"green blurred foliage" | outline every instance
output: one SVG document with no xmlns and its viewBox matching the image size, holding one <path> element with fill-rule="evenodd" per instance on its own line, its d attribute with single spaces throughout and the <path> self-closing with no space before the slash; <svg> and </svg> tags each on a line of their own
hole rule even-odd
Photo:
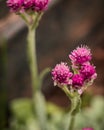
<svg viewBox="0 0 104 130">
<path fill-rule="evenodd" d="M 100 96 L 97 96 L 93 98 L 89 107 L 85 108 L 86 109 L 82 110 L 82 112 L 77 115 L 76 120 L 76 130 L 79 128 L 80 129 L 83 127 L 92 127 L 96 130 L 104 130 L 104 98 Z"/>
<path fill-rule="evenodd" d="M 50 103 L 51 102 L 46 103 L 42 94 L 41 93 L 37 93 L 35 97 L 34 96 L 35 106 L 33 106 L 32 101 L 28 99 L 20 99 L 14 100 L 11 106 L 13 114 L 13 116 L 11 122 L 11 130 L 68 130 L 68 128 L 70 120 L 70 113 L 59 107 L 54 104 Z M 90 105 L 91 106 L 85 107 L 78 115 L 77 113 L 75 125 L 75 130 L 80 130 L 84 127 L 92 127 L 96 129 L 94 130 L 104 130 L 104 98 L 100 96 L 95 96 L 97 97 L 92 98 Z"/>
<path fill-rule="evenodd" d="M 30 118 L 33 118 L 33 115 L 32 110 L 33 112 L 32 108 L 32 104 L 31 100 L 27 99 L 17 99 L 19 100 L 14 100 L 11 104 L 11 108 L 13 109 L 11 109 L 13 114 L 14 114 L 17 120 L 21 123 L 21 122 L 24 123 Z"/>
</svg>

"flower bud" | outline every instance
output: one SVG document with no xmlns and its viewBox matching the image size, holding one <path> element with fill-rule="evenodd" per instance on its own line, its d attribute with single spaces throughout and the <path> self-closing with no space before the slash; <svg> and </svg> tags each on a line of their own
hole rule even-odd
<svg viewBox="0 0 104 130">
<path fill-rule="evenodd" d="M 88 81 L 93 79 L 94 80 L 96 78 L 97 74 L 96 73 L 95 66 L 89 64 L 87 65 L 83 65 L 81 68 L 80 73 L 83 75 L 84 79 Z"/>
<path fill-rule="evenodd" d="M 84 63 L 89 62 L 92 58 L 90 50 L 87 46 L 80 46 L 82 47 L 78 47 L 74 50 L 73 50 L 69 56 L 69 57 L 71 60 L 72 64 L 74 64 L 74 66 L 77 65 L 82 65 Z"/>
<path fill-rule="evenodd" d="M 54 81 L 54 85 L 68 85 L 72 83 L 72 82 L 70 78 L 72 77 L 72 72 L 70 72 L 70 70 L 68 66 L 67 67 L 67 63 L 61 62 L 61 63 L 56 65 L 54 69 L 52 71 L 52 78 Z"/>
<path fill-rule="evenodd" d="M 82 75 L 80 74 L 75 74 L 74 76 L 73 74 L 72 81 L 72 87 L 78 89 L 79 89 L 83 86 L 84 82 L 84 79 Z"/>
<path fill-rule="evenodd" d="M 22 12 L 20 11 L 24 8 L 22 8 L 23 2 L 25 0 L 8 0 L 7 2 L 7 6 L 11 8 L 9 9 L 14 12 Z"/>
</svg>

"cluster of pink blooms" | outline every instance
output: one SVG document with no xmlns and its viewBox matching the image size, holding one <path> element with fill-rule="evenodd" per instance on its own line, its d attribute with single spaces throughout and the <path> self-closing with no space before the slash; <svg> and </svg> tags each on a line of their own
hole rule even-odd
<svg viewBox="0 0 104 130">
<path fill-rule="evenodd" d="M 7 0 L 7 4 L 9 8 L 10 6 L 11 11 L 16 12 L 32 11 L 36 11 L 39 12 L 40 11 L 44 11 L 46 9 L 49 2 L 49 0 Z"/>
<path fill-rule="evenodd" d="M 52 71 L 52 78 L 54 82 L 54 84 L 62 87 L 62 86 L 66 85 L 70 88 L 68 89 L 73 89 L 75 92 L 77 89 L 78 93 L 80 93 L 81 94 L 85 88 L 85 86 L 91 85 L 91 82 L 92 84 L 95 78 L 96 80 L 97 75 L 96 73 L 95 66 L 90 63 L 91 59 L 92 59 L 92 55 L 90 49 L 86 46 L 80 46 L 82 47 L 78 47 L 74 50 L 73 50 L 69 56 L 70 59 L 72 64 L 72 68 L 73 72 L 72 73 L 70 69 L 67 64 L 68 63 L 61 62 L 61 63 L 56 65 L 54 69 Z"/>
</svg>

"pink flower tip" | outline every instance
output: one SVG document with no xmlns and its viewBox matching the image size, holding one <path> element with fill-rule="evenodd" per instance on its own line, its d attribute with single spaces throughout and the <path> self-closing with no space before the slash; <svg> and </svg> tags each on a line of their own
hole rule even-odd
<svg viewBox="0 0 104 130">
<path fill-rule="evenodd" d="M 92 55 L 90 49 L 86 46 L 80 46 L 82 47 L 78 47 L 74 50 L 73 50 L 69 56 L 69 57 L 71 60 L 71 61 L 74 65 L 78 65 L 88 62 L 92 59 Z"/>
<path fill-rule="evenodd" d="M 80 74 L 75 74 L 74 76 L 73 74 L 72 80 L 72 84 L 73 88 L 79 89 L 83 86 L 84 82 L 84 79 L 82 75 Z"/>
<path fill-rule="evenodd" d="M 22 9 L 22 7 L 24 0 L 7 0 L 7 5 L 10 9 L 11 11 L 16 12 L 20 12 Z"/>
<path fill-rule="evenodd" d="M 80 72 L 83 76 L 85 80 L 92 80 L 96 79 L 97 75 L 96 73 L 95 66 L 88 64 L 89 65 L 85 65 L 81 66 L 81 68 Z"/>
<path fill-rule="evenodd" d="M 84 128 L 81 130 L 93 130 L 95 129 L 91 128 L 87 127 L 89 128 Z"/>
<path fill-rule="evenodd" d="M 35 10 L 37 11 L 41 11 L 46 10 L 49 2 L 49 0 L 35 0 Z"/>
<path fill-rule="evenodd" d="M 40 12 L 38 11 L 43 11 L 47 8 L 49 1 L 50 0 L 7 0 L 7 5 L 11 10 L 11 11 L 15 12 L 19 12 L 28 11 L 28 10 L 34 12 L 35 11 Z"/>
<path fill-rule="evenodd" d="M 70 69 L 67 65 L 67 63 L 61 62 L 61 63 L 56 65 L 54 69 L 52 71 L 52 78 L 54 82 L 54 85 L 60 85 L 58 86 L 63 85 L 67 85 L 72 84 L 72 82 L 70 78 L 71 78 L 73 74 L 72 73 L 71 71 L 70 73 Z"/>
</svg>

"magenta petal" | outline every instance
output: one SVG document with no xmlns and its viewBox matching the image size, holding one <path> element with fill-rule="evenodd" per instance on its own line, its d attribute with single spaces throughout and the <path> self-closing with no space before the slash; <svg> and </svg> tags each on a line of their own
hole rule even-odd
<svg viewBox="0 0 104 130">
<path fill-rule="evenodd" d="M 59 84 L 62 85 L 67 85 L 72 84 L 72 82 L 70 78 L 71 78 L 73 74 L 72 75 L 72 71 L 71 73 L 70 70 L 68 66 L 67 67 L 67 63 L 61 62 L 61 63 L 56 65 L 55 67 L 52 71 L 52 78 L 54 81 L 55 85 Z"/>
</svg>

